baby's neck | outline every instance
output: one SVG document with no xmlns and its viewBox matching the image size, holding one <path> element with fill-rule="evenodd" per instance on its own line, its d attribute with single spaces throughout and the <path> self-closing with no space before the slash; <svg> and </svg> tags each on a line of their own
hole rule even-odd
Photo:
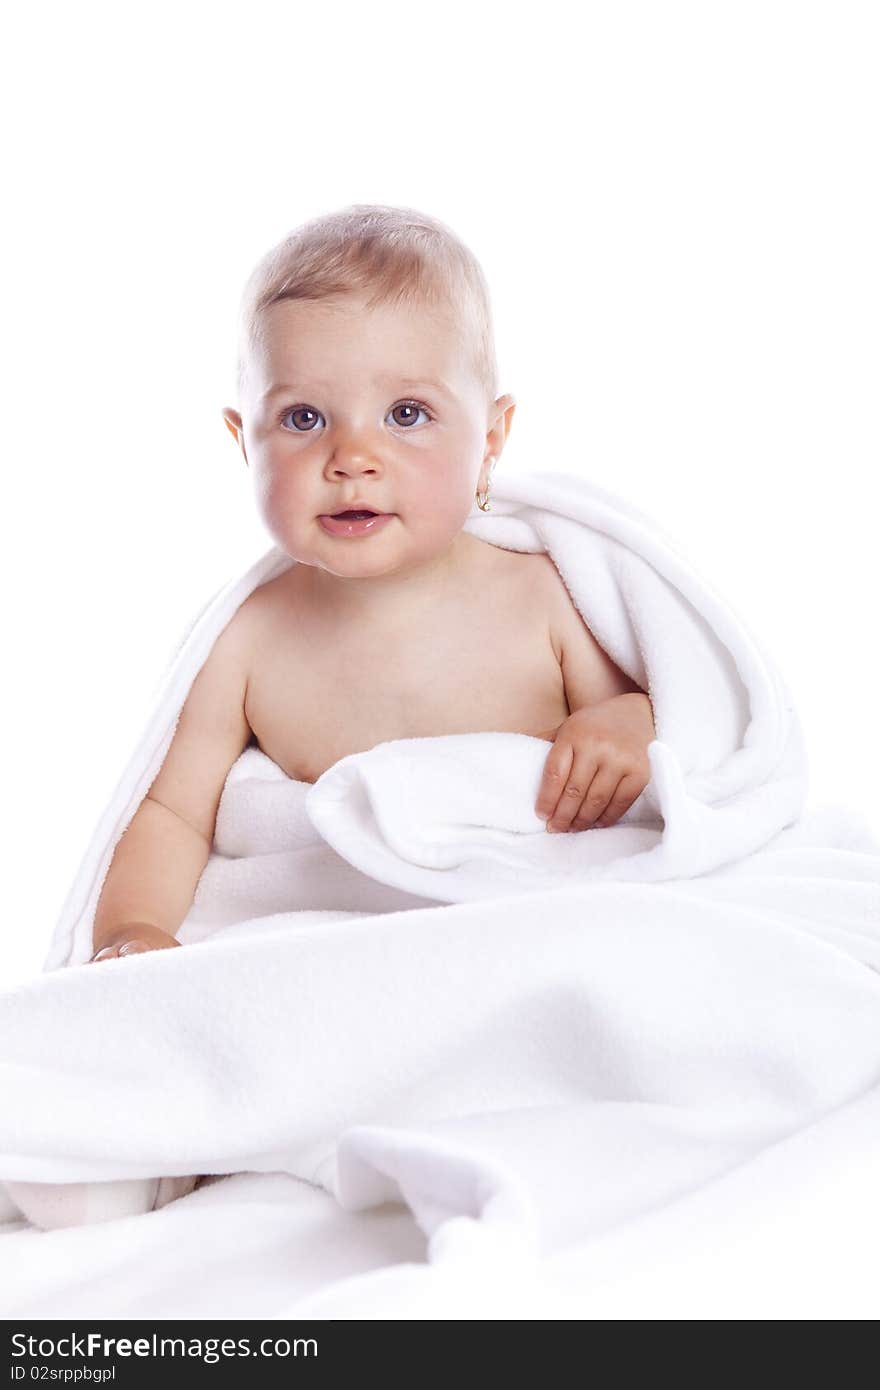
<svg viewBox="0 0 880 1390">
<path fill-rule="evenodd" d="M 447 551 L 422 565 L 408 569 L 374 576 L 350 578 L 336 575 L 315 566 L 299 566 L 309 574 L 299 576 L 308 586 L 313 598 L 335 621 L 365 624 L 375 623 L 385 628 L 391 623 L 424 620 L 427 610 L 459 594 L 469 594 L 474 601 L 479 601 L 472 583 L 487 548 L 486 543 L 462 530 Z"/>
</svg>

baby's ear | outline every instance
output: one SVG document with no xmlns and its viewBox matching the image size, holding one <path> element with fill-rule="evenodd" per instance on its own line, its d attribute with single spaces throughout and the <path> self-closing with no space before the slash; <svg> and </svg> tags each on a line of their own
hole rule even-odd
<svg viewBox="0 0 880 1390">
<path fill-rule="evenodd" d="M 227 427 L 237 442 L 242 428 L 242 420 L 239 412 L 234 409 L 229 407 L 224 407 L 222 413 L 222 417 Z"/>
<path fill-rule="evenodd" d="M 241 447 L 246 463 L 248 462 L 246 453 L 244 448 L 242 419 L 240 413 L 232 408 L 224 408 L 222 412 L 222 417 L 227 428 L 233 437 L 236 443 Z"/>
</svg>

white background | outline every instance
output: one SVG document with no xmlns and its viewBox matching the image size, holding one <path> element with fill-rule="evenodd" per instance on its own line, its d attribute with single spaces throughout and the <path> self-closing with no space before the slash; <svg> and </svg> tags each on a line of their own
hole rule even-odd
<svg viewBox="0 0 880 1390">
<path fill-rule="evenodd" d="M 292 4 L 20 7 L 7 24 L 1 101 L 4 138 L 3 304 L 5 677 L 3 682 L 5 902 L 0 951 L 5 985 L 38 972 L 70 880 L 147 716 L 149 695 L 191 614 L 271 541 L 255 516 L 247 470 L 220 416 L 234 397 L 235 314 L 244 279 L 262 252 L 303 219 L 357 201 L 412 205 L 449 222 L 481 258 L 493 295 L 502 390 L 516 395 L 518 412 L 498 470 L 569 470 L 627 497 L 667 528 L 776 655 L 802 715 L 812 759 L 812 804 L 846 804 L 879 830 L 876 648 L 878 407 L 878 52 L 872 3 L 620 3 L 601 4 L 304 6 Z"/>
</svg>

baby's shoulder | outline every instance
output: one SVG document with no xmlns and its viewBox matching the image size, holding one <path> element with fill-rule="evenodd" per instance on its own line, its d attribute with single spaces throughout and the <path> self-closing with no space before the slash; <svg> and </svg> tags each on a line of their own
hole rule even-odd
<svg viewBox="0 0 880 1390">
<path fill-rule="evenodd" d="M 554 629 L 570 618 L 572 603 L 568 590 L 554 562 L 547 552 L 507 552 L 515 557 L 512 573 L 517 581 L 518 599 L 532 604 L 543 614 Z"/>
<path fill-rule="evenodd" d="M 548 628 L 552 647 L 559 662 L 579 660 L 583 663 L 595 663 L 601 650 L 589 626 L 577 607 L 557 565 L 546 551 L 523 556 L 530 563 L 521 570 L 531 600 L 537 607 Z"/>
<path fill-rule="evenodd" d="M 574 599 L 555 563 L 546 552 L 532 557 L 539 562 L 533 569 L 535 589 L 539 602 L 545 606 L 551 644 L 562 671 L 568 703 L 572 710 L 597 703 L 619 694 L 637 691 L 641 688 L 617 665 L 598 640 Z"/>
<path fill-rule="evenodd" d="M 519 581 L 526 589 L 537 583 L 548 597 L 554 578 L 559 582 L 559 575 L 553 562 L 546 552 L 519 551 L 481 540 L 479 551 L 488 567 L 495 569 L 498 580 Z"/>
<path fill-rule="evenodd" d="M 253 634 L 282 619 L 297 611 L 303 604 L 302 585 L 298 582 L 301 566 L 295 565 L 274 578 L 261 584 L 244 599 L 233 617 L 241 632 Z"/>
<path fill-rule="evenodd" d="M 240 669 L 248 680 L 253 676 L 256 655 L 261 651 L 272 648 L 274 636 L 278 630 L 282 598 L 277 579 L 258 587 L 243 599 L 218 637 L 215 647 L 218 660 L 228 661 Z"/>
</svg>

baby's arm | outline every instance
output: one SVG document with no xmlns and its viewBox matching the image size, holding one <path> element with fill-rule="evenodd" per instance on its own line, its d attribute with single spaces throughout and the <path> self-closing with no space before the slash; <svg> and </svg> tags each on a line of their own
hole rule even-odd
<svg viewBox="0 0 880 1390">
<path fill-rule="evenodd" d="M 550 831 L 580 830 L 614 824 L 632 805 L 650 781 L 651 769 L 646 749 L 656 736 L 650 696 L 611 660 L 582 619 L 555 567 L 544 572 L 550 581 L 549 610 L 551 640 L 562 674 L 569 717 L 559 726 L 540 735 L 554 744 L 546 760 L 535 809 Z"/>
<path fill-rule="evenodd" d="M 210 853 L 209 841 L 170 809 L 147 794 L 118 844 L 101 892 L 93 928 L 93 959 L 102 959 L 180 944 L 173 935 L 186 915 Z"/>
<path fill-rule="evenodd" d="M 545 555 L 543 575 L 551 643 L 562 674 L 566 699 L 570 713 L 620 695 L 641 692 L 641 687 L 619 668 L 597 640 L 576 607 L 566 586 L 551 559 Z"/>
<path fill-rule="evenodd" d="M 180 944 L 174 935 L 190 909 L 198 882 L 210 856 L 218 806 L 228 771 L 250 741 L 251 731 L 245 712 L 248 666 L 247 615 L 240 609 L 218 638 L 194 681 L 181 712 L 175 734 L 158 775 L 118 843 L 101 891 L 93 926 L 93 961 Z"/>
</svg>

